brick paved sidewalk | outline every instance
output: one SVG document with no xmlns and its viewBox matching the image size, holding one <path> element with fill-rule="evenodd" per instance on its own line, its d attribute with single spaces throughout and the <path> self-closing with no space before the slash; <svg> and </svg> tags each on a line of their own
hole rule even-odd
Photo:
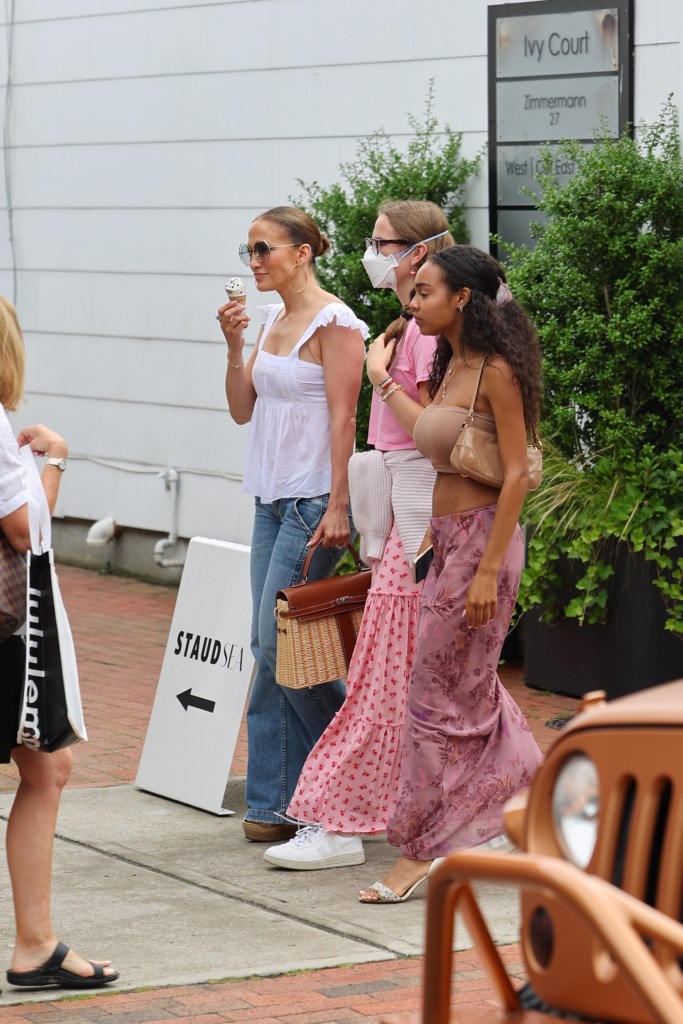
<svg viewBox="0 0 683 1024">
<path fill-rule="evenodd" d="M 245 1022 L 260 1024 L 369 1024 L 385 1014 L 417 1009 L 420 1004 L 422 961 L 418 958 L 404 958 L 375 964 L 364 964 L 276 977 L 118 994 L 114 992 L 97 996 L 7 1008 L 0 1012 L 1 1024 L 141 1024 L 154 1021 L 158 1024 L 215 1024 Z M 487 980 L 473 952 L 461 952 L 453 956 L 458 978 L 457 997 L 459 1007 L 494 1006 Z M 523 968 L 517 946 L 508 946 L 500 952 L 513 981 L 523 982 Z"/>
<path fill-rule="evenodd" d="M 74 787 L 123 785 L 134 782 L 155 694 L 176 598 L 176 590 L 62 566 L 58 570 L 77 649 L 85 714 L 90 742 L 75 748 L 76 762 L 70 785 Z M 409 958 L 290 975 L 131 993 L 104 992 L 96 996 L 0 1009 L 0 1024 L 138 1024 L 149 1021 L 189 1024 L 254 1021 L 260 1024 L 357 1024 L 376 1020 L 379 1014 L 419 1007 L 422 960 Z M 527 716 L 541 749 L 546 750 L 557 734 L 544 723 L 575 711 L 576 700 L 530 691 L 523 685 L 520 665 L 502 668 L 502 679 Z M 490 989 L 473 953 L 458 953 L 458 1004 L 491 1005 Z M 243 725 L 233 761 L 232 775 L 243 776 L 246 770 L 246 739 Z M 518 946 L 509 946 L 502 952 L 513 976 L 523 976 Z M 0 766 L 0 792 L 12 792 L 17 781 L 12 766 Z"/>
</svg>

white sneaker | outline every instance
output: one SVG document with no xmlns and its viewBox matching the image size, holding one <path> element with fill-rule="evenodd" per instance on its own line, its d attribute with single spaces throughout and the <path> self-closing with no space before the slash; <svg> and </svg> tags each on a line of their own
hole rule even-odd
<svg viewBox="0 0 683 1024">
<path fill-rule="evenodd" d="M 283 845 L 270 847 L 264 854 L 264 860 L 274 866 L 295 870 L 314 870 L 362 864 L 366 861 L 361 836 L 327 832 L 319 825 L 302 827 L 293 838 Z"/>
</svg>

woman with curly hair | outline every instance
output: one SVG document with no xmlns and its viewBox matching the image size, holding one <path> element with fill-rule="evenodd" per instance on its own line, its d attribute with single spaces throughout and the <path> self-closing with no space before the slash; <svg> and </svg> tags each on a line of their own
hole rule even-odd
<svg viewBox="0 0 683 1024">
<path fill-rule="evenodd" d="M 523 560 L 523 542 L 518 520 L 528 485 L 527 435 L 536 429 L 540 403 L 540 350 L 531 320 L 507 289 L 503 269 L 491 256 L 471 246 L 457 245 L 431 255 L 415 276 L 415 295 L 409 307 L 422 333 L 439 336 L 428 387 L 433 402 L 424 409 L 386 381 L 392 346 L 380 336 L 370 347 L 366 368 L 372 384 L 388 388 L 392 411 L 436 470 L 431 526 L 433 560 L 424 587 L 418 644 L 410 683 L 397 803 L 387 826 L 388 841 L 401 850 L 401 857 L 382 880 L 360 894 L 361 903 L 403 902 L 427 876 L 431 862 L 457 848 L 504 844 L 502 813 L 505 802 L 529 783 L 542 756 L 523 716 L 498 679 L 497 664 L 515 604 Z M 453 469 L 449 458 L 474 395 L 474 425 L 496 434 L 505 479 L 499 489 L 464 476 Z"/>
</svg>

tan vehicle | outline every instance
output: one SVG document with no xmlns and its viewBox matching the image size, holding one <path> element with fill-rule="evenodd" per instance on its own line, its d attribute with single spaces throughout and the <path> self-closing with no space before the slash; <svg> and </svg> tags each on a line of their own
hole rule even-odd
<svg viewBox="0 0 683 1024">
<path fill-rule="evenodd" d="M 506 828 L 520 851 L 512 854 L 460 851 L 449 856 L 434 872 L 429 884 L 422 1012 L 410 1019 L 423 1024 L 474 1023 L 556 1024 L 563 1014 L 589 1020 L 633 1024 L 683 1024 L 683 684 L 683 679 L 606 703 L 602 692 L 585 696 L 580 714 L 563 730 L 538 771 L 530 790 L 506 808 Z M 522 918 L 520 940 L 529 982 L 520 998 L 510 982 L 470 886 L 477 881 L 515 885 L 520 891 Z M 501 1010 L 457 1010 L 457 977 L 452 972 L 454 914 L 461 913 L 501 1005 Z M 408 1021 L 404 1014 L 385 1018 L 385 1024 Z"/>
</svg>

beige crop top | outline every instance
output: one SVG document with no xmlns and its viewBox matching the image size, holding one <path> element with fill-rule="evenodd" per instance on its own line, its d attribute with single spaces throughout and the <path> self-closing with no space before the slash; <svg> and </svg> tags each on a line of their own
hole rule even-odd
<svg viewBox="0 0 683 1024">
<path fill-rule="evenodd" d="M 447 405 L 428 405 L 419 416 L 414 426 L 413 437 L 419 451 L 430 461 L 437 472 L 455 474 L 458 472 L 450 465 L 450 455 L 463 424 L 469 413 L 468 409 Z M 474 425 L 493 434 L 496 430 L 494 418 L 486 413 L 473 412 Z"/>
</svg>

